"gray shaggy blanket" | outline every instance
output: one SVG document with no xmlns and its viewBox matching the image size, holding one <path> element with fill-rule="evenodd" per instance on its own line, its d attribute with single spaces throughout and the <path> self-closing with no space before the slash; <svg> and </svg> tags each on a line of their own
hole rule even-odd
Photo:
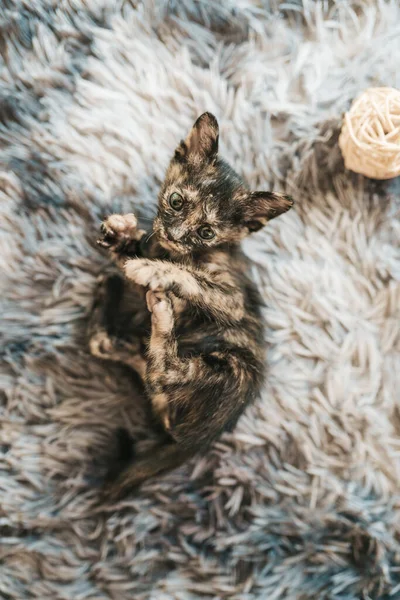
<svg viewBox="0 0 400 600">
<path fill-rule="evenodd" d="M 368 86 L 400 86 L 400 7 L 397 0 L 353 1 L 271 0 L 2 0 L 0 7 L 0 247 L 1 282 L 0 511 L 0 598 L 7 600 L 191 600 L 200 598 L 246 600 L 371 600 L 400 598 L 400 317 L 399 185 L 396 181 L 377 183 L 345 171 L 337 143 L 341 117 L 353 98 Z M 157 190 L 174 146 L 202 111 L 214 112 L 220 121 L 222 152 L 255 188 L 284 189 L 298 200 L 295 209 L 255 236 L 246 248 L 256 262 L 254 273 L 263 292 L 268 333 L 269 378 L 261 399 L 243 416 L 234 434 L 224 437 L 208 455 L 144 486 L 139 493 L 101 511 L 95 507 L 97 493 L 86 474 L 108 453 L 114 429 L 123 422 L 147 443 L 148 432 L 142 398 L 129 371 L 97 361 L 88 354 L 85 327 L 96 279 L 110 264 L 94 243 L 101 216 L 111 212 L 137 210 L 146 223 L 154 212 Z"/>
</svg>

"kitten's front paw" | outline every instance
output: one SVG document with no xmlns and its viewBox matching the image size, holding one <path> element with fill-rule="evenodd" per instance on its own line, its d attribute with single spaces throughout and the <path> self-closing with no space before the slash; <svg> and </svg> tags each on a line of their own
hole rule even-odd
<svg viewBox="0 0 400 600">
<path fill-rule="evenodd" d="M 105 220 L 101 225 L 101 237 L 97 240 L 97 244 L 105 248 L 117 251 L 122 249 L 130 242 L 140 239 L 143 232 L 137 229 L 137 220 L 134 214 L 130 213 L 125 215 L 112 215 Z"/>
<path fill-rule="evenodd" d="M 146 259 L 133 259 L 126 262 L 124 269 L 126 277 L 130 280 L 141 286 L 146 287 L 153 291 L 160 290 L 165 290 L 171 288 L 171 279 L 169 270 L 164 266 L 160 266 L 159 261 L 155 261 Z"/>
<path fill-rule="evenodd" d="M 149 290 L 146 295 L 146 300 L 148 309 L 152 314 L 152 331 L 155 332 L 165 334 L 170 332 L 174 325 L 174 320 L 173 309 L 171 301 L 165 293 L 160 291 L 155 292 Z"/>
</svg>

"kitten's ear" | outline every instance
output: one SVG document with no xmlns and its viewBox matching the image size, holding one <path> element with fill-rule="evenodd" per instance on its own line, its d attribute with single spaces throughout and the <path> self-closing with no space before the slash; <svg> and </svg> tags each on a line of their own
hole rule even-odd
<svg viewBox="0 0 400 600">
<path fill-rule="evenodd" d="M 261 191 L 251 193 L 247 200 L 247 204 L 244 217 L 244 224 L 250 232 L 257 231 L 263 227 L 270 220 L 288 211 L 294 204 L 293 200 L 290 196 L 278 193 Z"/>
<path fill-rule="evenodd" d="M 217 120 L 211 113 L 205 112 L 195 122 L 185 141 L 182 141 L 176 150 L 175 155 L 176 159 L 182 161 L 186 160 L 190 162 L 212 162 L 216 159 L 218 151 L 219 129 Z"/>
</svg>

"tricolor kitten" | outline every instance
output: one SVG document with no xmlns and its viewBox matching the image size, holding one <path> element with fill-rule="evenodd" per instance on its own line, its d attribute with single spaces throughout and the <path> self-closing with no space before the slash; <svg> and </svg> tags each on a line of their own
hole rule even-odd
<svg viewBox="0 0 400 600">
<path fill-rule="evenodd" d="M 218 123 L 213 115 L 204 112 L 197 120 L 185 141 L 180 143 L 172 159 L 159 195 L 158 212 L 150 235 L 138 229 L 135 215 L 112 215 L 103 224 L 100 245 L 109 249 L 125 278 L 112 277 L 102 283 L 92 316 L 90 347 L 93 355 L 128 364 L 141 376 L 153 413 L 165 432 L 165 437 L 152 451 L 135 457 L 110 483 L 109 495 L 114 498 L 155 475 L 176 467 L 198 452 L 203 452 L 222 432 L 232 429 L 247 405 L 258 396 L 264 377 L 264 330 L 259 293 L 250 278 L 250 264 L 240 248 L 240 241 L 250 233 L 258 230 L 270 220 L 289 210 L 294 202 L 290 197 L 278 193 L 250 191 L 240 176 L 218 156 Z M 118 326 L 126 281 L 143 289 L 142 305 Z M 129 327 L 131 332 L 129 341 L 118 332 Z M 135 287 L 136 299 L 140 298 L 140 289 Z"/>
</svg>

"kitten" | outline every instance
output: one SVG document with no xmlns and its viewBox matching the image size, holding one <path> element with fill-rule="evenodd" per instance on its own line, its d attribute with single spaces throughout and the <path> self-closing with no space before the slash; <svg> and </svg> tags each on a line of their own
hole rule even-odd
<svg viewBox="0 0 400 600">
<path fill-rule="evenodd" d="M 218 123 L 213 115 L 205 113 L 198 118 L 185 141 L 179 144 L 170 163 L 159 196 L 158 212 L 150 235 L 138 229 L 135 215 L 112 215 L 102 224 L 100 245 L 108 248 L 125 279 L 113 277 L 102 283 L 92 316 L 90 346 L 93 355 L 127 364 L 141 376 L 154 415 L 165 433 L 164 439 L 151 452 L 135 457 L 110 483 L 109 496 L 114 499 L 153 476 L 176 467 L 197 453 L 202 452 L 226 430 L 232 430 L 243 411 L 258 395 L 264 379 L 264 330 L 259 293 L 250 278 L 250 264 L 240 248 L 240 240 L 291 208 L 293 201 L 289 196 L 270 192 L 251 192 L 242 179 L 218 154 Z M 116 323 L 122 311 L 120 306 L 127 287 L 135 291 L 136 307 L 130 314 L 131 337 L 128 341 L 118 334 Z M 129 323 L 126 319 L 118 331 L 126 331 Z M 126 434 L 122 440 L 126 448 Z"/>
</svg>

